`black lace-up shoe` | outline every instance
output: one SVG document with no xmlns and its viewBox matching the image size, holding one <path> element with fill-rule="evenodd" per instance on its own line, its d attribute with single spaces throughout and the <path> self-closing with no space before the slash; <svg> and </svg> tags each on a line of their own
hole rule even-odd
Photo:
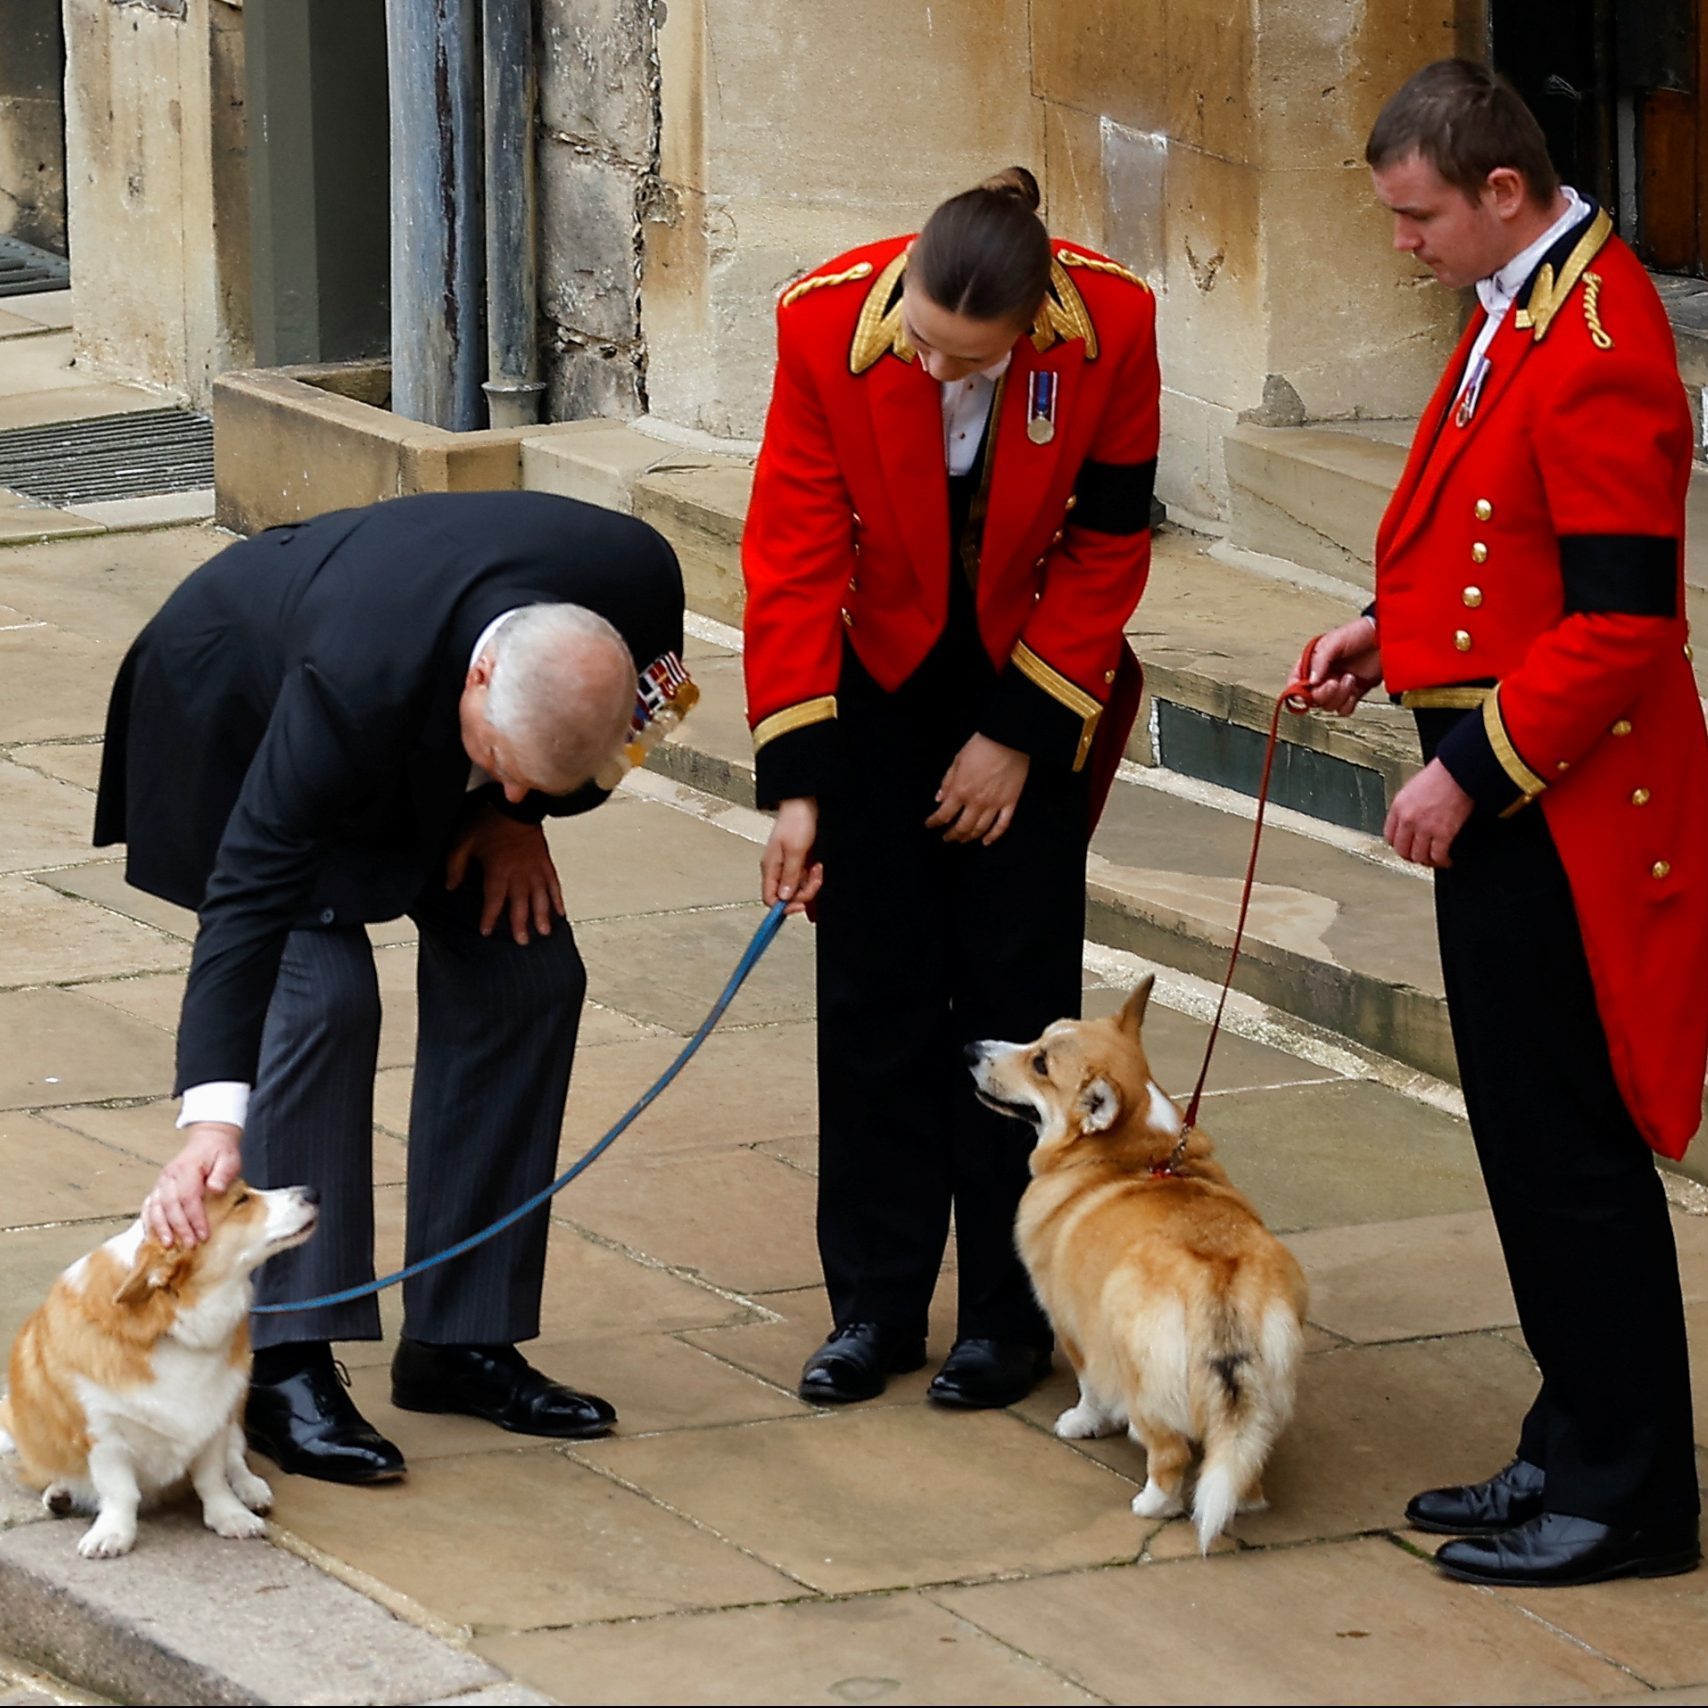
<svg viewBox="0 0 1708 1708">
<path fill-rule="evenodd" d="M 406 1473 L 402 1451 L 376 1431 L 356 1407 L 348 1392 L 349 1376 L 324 1347 L 306 1354 L 298 1368 L 265 1381 L 252 1379 L 247 1398 L 245 1421 L 248 1445 L 277 1464 L 284 1472 L 345 1484 L 366 1484 L 397 1480 Z"/>
<path fill-rule="evenodd" d="M 533 1368 L 514 1346 L 432 1345 L 402 1337 L 392 1363 L 392 1400 L 399 1409 L 419 1412 L 458 1413 L 485 1419 L 515 1433 L 562 1439 L 583 1439 L 608 1434 L 617 1419 L 615 1409 L 604 1399 L 570 1389 Z"/>
<path fill-rule="evenodd" d="M 1430 1533 L 1460 1536 L 1496 1535 L 1539 1515 L 1543 1509 L 1544 1471 L 1519 1457 L 1495 1476 L 1480 1483 L 1434 1489 L 1417 1494 L 1407 1505 L 1404 1516 L 1413 1528 Z"/>
<path fill-rule="evenodd" d="M 1701 1559 L 1697 1514 L 1636 1526 L 1610 1526 L 1589 1519 L 1547 1512 L 1499 1535 L 1446 1542 L 1436 1555 L 1436 1564 L 1451 1578 L 1483 1585 L 1521 1587 L 1569 1587 L 1628 1577 L 1659 1577 L 1689 1572 Z"/>
<path fill-rule="evenodd" d="M 968 1337 L 957 1342 L 928 1389 L 928 1398 L 935 1403 L 967 1409 L 988 1409 L 1009 1406 L 1026 1397 L 1051 1368 L 1051 1351 L 1033 1344 Z"/>
<path fill-rule="evenodd" d="M 916 1370 L 926 1362 L 923 1337 L 896 1334 L 879 1324 L 855 1323 L 839 1327 L 809 1358 L 804 1366 L 798 1391 L 802 1399 L 815 1404 L 846 1404 L 874 1398 L 883 1392 L 889 1376 Z"/>
</svg>

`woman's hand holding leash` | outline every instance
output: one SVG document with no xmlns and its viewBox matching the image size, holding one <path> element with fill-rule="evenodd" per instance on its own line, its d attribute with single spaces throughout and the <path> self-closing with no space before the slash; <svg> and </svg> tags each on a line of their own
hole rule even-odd
<svg viewBox="0 0 1708 1708">
<path fill-rule="evenodd" d="M 788 903 L 787 914 L 805 913 L 823 885 L 823 864 L 812 860 L 818 826 L 818 806 L 815 798 L 790 798 L 780 803 L 774 826 L 761 857 L 762 898 L 767 908 L 780 901 Z"/>
</svg>

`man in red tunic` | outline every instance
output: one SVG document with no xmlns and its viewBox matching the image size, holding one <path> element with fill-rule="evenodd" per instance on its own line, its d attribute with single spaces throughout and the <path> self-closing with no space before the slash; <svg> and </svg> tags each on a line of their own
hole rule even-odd
<svg viewBox="0 0 1708 1708">
<path fill-rule="evenodd" d="M 1479 305 L 1427 409 L 1377 539 L 1377 597 L 1364 616 L 1317 641 L 1308 664 L 1316 704 L 1346 713 L 1378 683 L 1415 712 L 1426 766 L 1394 799 L 1384 835 L 1401 856 L 1433 867 L 1445 984 L 1468 1112 L 1525 1335 L 1543 1377 L 1512 1464 L 1485 1483 L 1420 1493 L 1406 1511 L 1416 1528 L 1457 1535 L 1436 1557 L 1449 1575 L 1486 1584 L 1560 1585 L 1690 1570 L 1700 1558 L 1688 1356 L 1674 1237 L 1651 1150 L 1677 1159 L 1698 1126 L 1708 1048 L 1708 746 L 1687 643 L 1681 556 L 1693 436 L 1668 322 L 1653 286 L 1604 213 L 1558 181 L 1536 121 L 1513 91 L 1480 66 L 1454 59 L 1420 70 L 1385 107 L 1366 148 L 1378 196 L 1395 216 L 1395 242 L 1451 287 L 1475 286 Z"/>
</svg>

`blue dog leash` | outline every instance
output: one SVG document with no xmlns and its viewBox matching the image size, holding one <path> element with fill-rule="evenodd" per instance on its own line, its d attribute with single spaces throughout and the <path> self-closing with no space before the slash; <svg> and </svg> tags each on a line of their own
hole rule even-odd
<svg viewBox="0 0 1708 1708">
<path fill-rule="evenodd" d="M 615 1124 L 569 1168 L 539 1192 L 501 1218 L 441 1252 L 419 1260 L 375 1281 L 299 1302 L 253 1306 L 253 1314 L 282 1314 L 342 1304 L 375 1294 L 469 1252 L 519 1222 L 564 1189 L 605 1152 L 620 1135 L 660 1096 L 703 1045 L 752 971 L 776 937 L 786 916 L 786 902 L 775 903 L 755 932 L 726 985 L 699 1026 L 663 1074 Z"/>
</svg>

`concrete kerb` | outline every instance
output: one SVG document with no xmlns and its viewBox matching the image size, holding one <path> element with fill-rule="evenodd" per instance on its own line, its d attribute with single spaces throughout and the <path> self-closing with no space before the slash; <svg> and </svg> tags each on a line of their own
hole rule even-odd
<svg viewBox="0 0 1708 1708">
<path fill-rule="evenodd" d="M 7 1649 L 83 1689 L 135 1704 L 397 1704 L 430 1701 L 548 1703 L 552 1699 L 517 1685 L 497 1668 L 439 1636 L 406 1623 L 363 1594 L 278 1546 L 212 1540 L 191 1512 L 172 1511 L 145 1518 L 135 1552 L 116 1561 L 84 1561 L 75 1550 L 84 1521 L 48 1522 L 37 1501 L 0 1476 L 0 1637 Z"/>
</svg>

